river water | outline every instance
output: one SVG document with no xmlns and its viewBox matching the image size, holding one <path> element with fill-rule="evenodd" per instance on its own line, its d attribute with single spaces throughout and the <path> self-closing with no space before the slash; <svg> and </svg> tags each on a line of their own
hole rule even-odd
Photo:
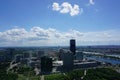
<svg viewBox="0 0 120 80">
<path fill-rule="evenodd" d="M 91 57 L 85 57 L 90 60 L 95 60 L 104 62 L 114 64 L 112 65 L 120 64 L 120 59 L 118 59 L 106 58 L 94 56 L 89 56 Z"/>
</svg>

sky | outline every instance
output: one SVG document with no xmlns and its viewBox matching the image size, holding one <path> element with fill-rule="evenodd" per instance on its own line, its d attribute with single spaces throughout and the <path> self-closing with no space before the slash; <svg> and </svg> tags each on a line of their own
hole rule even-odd
<svg viewBox="0 0 120 80">
<path fill-rule="evenodd" d="M 68 46 L 69 44 L 69 40 L 72 39 L 76 39 L 77 45 L 81 46 L 82 45 L 120 45 L 120 17 L 120 9 L 119 11 L 120 5 L 119 6 L 120 0 L 0 0 L 0 46 Z"/>
</svg>

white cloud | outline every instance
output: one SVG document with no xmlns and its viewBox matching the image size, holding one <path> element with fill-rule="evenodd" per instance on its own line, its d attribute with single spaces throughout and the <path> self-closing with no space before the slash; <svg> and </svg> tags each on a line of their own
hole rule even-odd
<svg viewBox="0 0 120 80">
<path fill-rule="evenodd" d="M 74 5 L 73 9 L 71 9 L 70 15 L 73 16 L 79 14 L 79 12 L 80 10 L 78 5 Z"/>
<path fill-rule="evenodd" d="M 60 10 L 60 7 L 58 3 L 54 2 L 52 6 L 53 8 L 53 10 L 58 11 Z"/>
<path fill-rule="evenodd" d="M 59 3 L 54 2 L 52 6 L 53 10 L 55 11 L 59 11 L 59 12 L 64 14 L 68 13 L 72 16 L 73 16 L 77 15 L 83 11 L 82 8 L 79 8 L 79 5 L 75 4 L 74 5 L 73 7 L 70 3 L 66 2 L 64 2 L 60 5 Z"/>
<path fill-rule="evenodd" d="M 69 13 L 71 11 L 72 7 L 72 5 L 67 2 L 65 2 L 61 4 L 61 8 L 60 12 L 63 13 Z"/>
<path fill-rule="evenodd" d="M 46 32 L 47 31 L 42 28 L 38 27 L 34 27 L 31 29 L 31 33 L 37 36 L 38 37 L 49 37 L 48 33 Z"/>
<path fill-rule="evenodd" d="M 45 29 L 40 27 L 33 27 L 29 30 L 28 31 L 23 28 L 15 28 L 2 32 L 0 32 L 0 46 L 40 46 L 57 45 L 55 46 L 60 45 L 69 45 L 69 40 L 72 38 L 76 39 L 77 43 L 77 45 L 87 45 L 104 44 L 120 44 L 120 35 L 117 34 L 120 34 L 120 32 L 116 30 L 101 31 L 97 32 L 84 32 L 84 33 L 77 30 L 69 30 L 65 32 L 62 32 L 52 28 Z"/>
<path fill-rule="evenodd" d="M 22 28 L 20 29 L 14 29 L 8 30 L 2 33 L 1 34 L 0 36 L 2 40 L 3 39 L 6 41 L 18 41 L 22 39 L 23 37 L 24 39 L 24 35 L 28 32 L 24 29 Z"/>
<path fill-rule="evenodd" d="M 89 4 L 92 5 L 96 4 L 95 3 L 94 0 L 89 0 Z"/>
</svg>

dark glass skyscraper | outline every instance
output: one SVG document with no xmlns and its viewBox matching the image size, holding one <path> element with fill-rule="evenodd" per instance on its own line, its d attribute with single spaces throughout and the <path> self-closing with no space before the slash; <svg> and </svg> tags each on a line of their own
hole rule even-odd
<svg viewBox="0 0 120 80">
<path fill-rule="evenodd" d="M 51 72 L 52 70 L 52 58 L 46 57 L 48 56 L 44 56 L 42 57 L 41 58 L 41 72 L 44 72 L 42 73 L 47 72 Z"/>
<path fill-rule="evenodd" d="M 70 42 L 70 50 L 75 56 L 76 51 L 75 53 L 76 49 L 76 46 L 75 39 L 71 39 Z"/>
</svg>

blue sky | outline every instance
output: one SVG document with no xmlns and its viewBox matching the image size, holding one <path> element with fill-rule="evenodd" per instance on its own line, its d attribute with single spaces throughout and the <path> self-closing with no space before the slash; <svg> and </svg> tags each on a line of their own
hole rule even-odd
<svg viewBox="0 0 120 80">
<path fill-rule="evenodd" d="M 119 11 L 120 5 L 119 6 L 120 0 L 0 0 L 0 42 L 1 40 L 0 46 L 12 46 L 12 43 L 15 43 L 16 46 L 32 46 L 53 45 L 68 45 L 68 43 L 69 39 L 74 38 L 77 40 L 77 44 L 80 45 L 116 45 L 120 44 L 119 32 L 120 28 L 120 9 Z M 58 41 L 58 36 L 61 41 Z M 57 34 L 57 37 L 54 35 Z M 22 33 L 23 30 L 23 35 Z M 38 35 L 39 32 L 39 37 Z"/>
</svg>

